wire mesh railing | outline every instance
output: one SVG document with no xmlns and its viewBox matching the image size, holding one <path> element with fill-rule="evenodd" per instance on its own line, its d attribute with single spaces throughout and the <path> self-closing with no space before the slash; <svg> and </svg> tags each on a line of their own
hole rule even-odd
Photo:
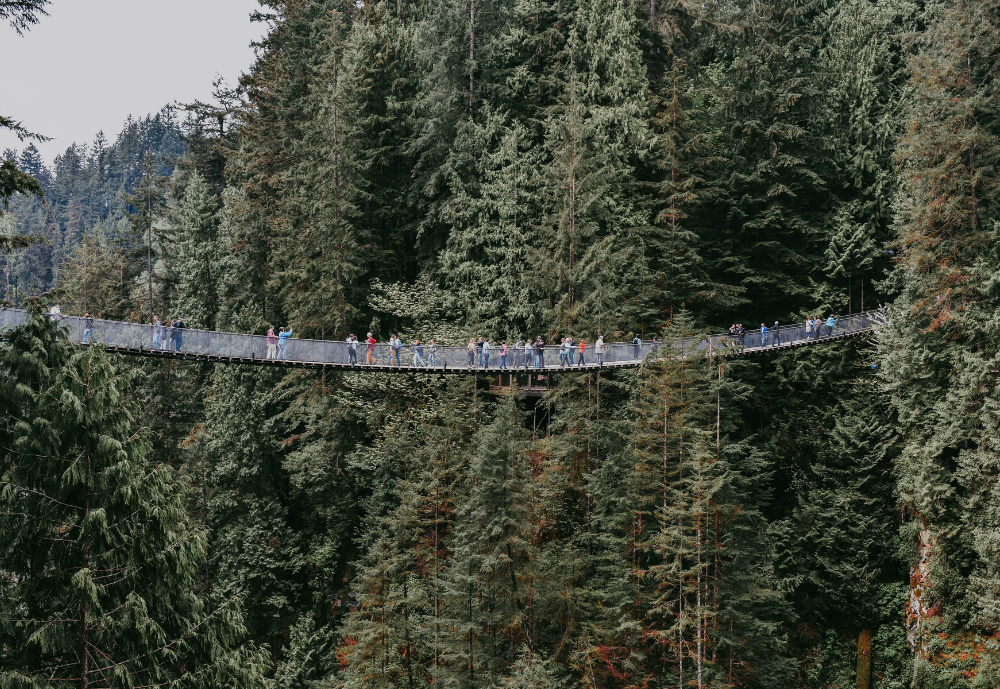
<svg viewBox="0 0 1000 689">
<path fill-rule="evenodd" d="M 254 361 L 277 364 L 410 370 L 419 369 L 438 369 L 456 371 L 488 370 L 492 372 L 638 366 L 648 353 L 660 345 L 654 341 L 605 343 L 599 346 L 575 344 L 567 353 L 557 344 L 545 344 L 543 348 L 509 347 L 504 355 L 497 346 L 484 351 L 478 347 L 410 343 L 395 348 L 386 343 L 347 342 L 289 337 L 283 340 L 262 335 L 222 332 L 67 316 L 60 316 L 56 324 L 65 329 L 70 339 L 83 344 L 95 343 L 143 354 L 200 358 L 218 361 Z M 874 321 L 872 311 L 838 318 L 831 324 L 823 323 L 818 331 L 808 332 L 805 324 L 791 325 L 768 330 L 766 334 L 754 330 L 741 335 L 726 334 L 714 335 L 695 340 L 697 349 L 709 348 L 712 354 L 745 354 L 777 347 L 814 343 L 870 330 Z M 0 309 L 0 332 L 26 322 L 27 312 L 17 309 Z"/>
</svg>

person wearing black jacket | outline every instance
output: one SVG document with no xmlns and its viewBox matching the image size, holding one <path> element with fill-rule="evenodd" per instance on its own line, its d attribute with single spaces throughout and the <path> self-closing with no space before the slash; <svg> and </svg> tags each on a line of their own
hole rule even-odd
<svg viewBox="0 0 1000 689">
<path fill-rule="evenodd" d="M 171 323 L 173 330 L 173 335 L 175 346 L 175 351 L 180 352 L 183 344 L 183 337 L 182 330 L 185 326 L 183 317 L 179 317 Z"/>
<path fill-rule="evenodd" d="M 93 319 L 91 316 L 89 311 L 86 311 L 84 315 L 84 332 L 82 342 L 84 344 L 90 344 L 90 340 L 93 332 Z"/>
</svg>

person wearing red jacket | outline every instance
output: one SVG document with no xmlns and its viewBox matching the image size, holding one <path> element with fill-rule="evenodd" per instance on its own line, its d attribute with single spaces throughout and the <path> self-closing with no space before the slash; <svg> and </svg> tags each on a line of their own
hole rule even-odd
<svg viewBox="0 0 1000 689">
<path fill-rule="evenodd" d="M 367 349 L 367 353 L 366 364 L 375 364 L 376 362 L 374 356 L 376 341 L 371 332 L 368 332 L 366 342 L 368 346 Z"/>
</svg>

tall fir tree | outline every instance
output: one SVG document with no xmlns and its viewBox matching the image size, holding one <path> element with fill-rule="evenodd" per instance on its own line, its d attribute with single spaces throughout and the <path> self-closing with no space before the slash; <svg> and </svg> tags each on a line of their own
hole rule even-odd
<svg viewBox="0 0 1000 689">
<path fill-rule="evenodd" d="M 942 662 L 960 638 L 972 643 L 995 624 L 997 577 L 991 480 L 997 467 L 995 405 L 991 372 L 996 369 L 996 229 L 994 221 L 998 199 L 996 173 L 998 120 L 992 80 L 1000 58 L 996 28 L 1000 22 L 1000 7 L 995 3 L 956 3 L 943 9 L 915 46 L 908 65 L 913 95 L 905 132 L 900 138 L 896 153 L 902 189 L 896 208 L 895 224 L 901 257 L 891 282 L 899 291 L 888 326 L 878 337 L 883 351 L 882 372 L 904 439 L 897 465 L 899 492 L 912 517 L 908 531 L 916 563 L 912 576 L 908 615 L 910 639 L 916 656 L 915 685 L 961 684 L 964 671 L 981 672 L 984 682 L 994 681 L 996 653 L 990 645 L 958 666 Z"/>
<path fill-rule="evenodd" d="M 195 170 L 186 186 L 180 210 L 180 225 L 177 244 L 173 248 L 175 268 L 177 275 L 177 296 L 176 311 L 183 316 L 190 327 L 214 330 L 219 309 L 218 296 L 218 287 L 221 277 L 221 246 L 218 235 L 219 217 L 218 201 L 211 193 L 206 180 Z"/>
<path fill-rule="evenodd" d="M 41 686 L 60 679 L 84 687 L 136 687 L 150 684 L 212 686 L 228 683 L 246 687 L 262 686 L 260 661 L 251 647 L 240 647 L 245 631 L 238 603 L 232 598 L 210 612 L 195 592 L 195 578 L 206 551 L 205 532 L 186 520 L 183 486 L 168 467 L 145 461 L 150 448 L 145 431 L 135 425 L 135 406 L 129 395 L 136 376 L 117 370 L 99 347 L 72 348 L 42 316 L 34 316 L 27 325 L 9 334 L 11 346 L 2 354 L 7 375 L 2 383 L 7 457 L 0 492 L 0 517 L 6 534 L 0 555 L 3 571 L 0 622 L 0 681 L 9 686 Z"/>
</svg>

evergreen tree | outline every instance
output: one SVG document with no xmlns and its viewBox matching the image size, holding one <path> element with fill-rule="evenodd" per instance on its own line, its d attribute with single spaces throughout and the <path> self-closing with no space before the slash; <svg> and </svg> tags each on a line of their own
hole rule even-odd
<svg viewBox="0 0 1000 689">
<path fill-rule="evenodd" d="M 532 606 L 534 583 L 534 550 L 530 536 L 530 477 L 520 413 L 513 395 L 501 400 L 494 420 L 478 433 L 478 447 L 469 467 L 472 482 L 467 499 L 458 508 L 454 538 L 454 554 L 450 559 L 445 586 L 446 626 L 453 629 L 442 652 L 450 668 L 450 682 L 462 686 L 476 685 L 495 686 L 501 682 L 517 659 L 518 648 L 524 643 L 529 649 L 535 646 Z"/>
<path fill-rule="evenodd" d="M 278 258 L 285 269 L 275 273 L 275 291 L 284 297 L 284 311 L 300 325 L 306 335 L 322 338 L 335 334 L 345 341 L 349 333 L 348 319 L 357 309 L 347 301 L 347 286 L 357 281 L 363 264 L 359 257 L 360 242 L 352 221 L 358 212 L 356 204 L 366 163 L 354 143 L 358 130 L 360 86 L 357 82 L 364 48 L 355 42 L 347 43 L 350 35 L 340 12 L 335 11 L 322 29 L 327 38 L 318 48 L 325 56 L 314 71 L 311 88 L 313 92 L 304 104 L 308 117 L 307 132 L 293 152 L 297 164 L 287 173 L 285 191 L 282 199 L 287 215 Z M 327 295 L 333 296 L 335 301 L 330 303 Z"/>
<path fill-rule="evenodd" d="M 896 152 L 902 187 L 895 220 L 901 257 L 891 283 L 899 290 L 889 327 L 878 336 L 883 355 L 881 368 L 904 439 L 897 465 L 899 492 L 912 517 L 908 534 L 915 551 L 908 619 L 910 639 L 917 656 L 915 682 L 919 687 L 961 682 L 963 670 L 988 672 L 997 655 L 991 646 L 974 653 L 967 665 L 949 666 L 941 662 L 960 638 L 975 645 L 977 636 L 996 623 L 996 556 L 991 478 L 995 471 L 997 433 L 990 371 L 996 369 L 995 267 L 998 263 L 994 221 L 999 196 L 994 168 L 998 154 L 993 79 L 1000 55 L 995 29 L 1000 17 L 997 3 L 957 3 L 942 10 L 908 61 L 913 100 Z"/>
<path fill-rule="evenodd" d="M 3 382 L 8 458 L 2 481 L 0 517 L 6 537 L 0 555 L 4 575 L 0 632 L 1 681 L 8 686 L 40 686 L 56 680 L 73 681 L 84 687 L 131 687 L 161 684 L 261 686 L 260 665 L 253 653 L 239 647 L 244 630 L 238 604 L 232 599 L 210 614 L 195 592 L 195 576 L 205 555 L 205 533 L 187 521 L 183 506 L 184 488 L 164 465 L 147 465 L 148 439 L 134 423 L 135 409 L 128 392 L 136 377 L 116 370 L 100 348 L 73 349 L 60 340 L 48 320 L 36 315 L 29 324 L 11 334 L 11 348 L 2 355 L 8 375 Z"/>
<path fill-rule="evenodd" d="M 812 306 L 815 289 L 809 282 L 819 277 L 820 257 L 829 244 L 827 219 L 832 208 L 828 180 L 827 142 L 820 126 L 829 116 L 820 93 L 817 71 L 811 59 L 815 43 L 815 4 L 798 0 L 746 1 L 727 6 L 711 18 L 739 29 L 720 35 L 720 60 L 730 63 L 722 74 L 720 99 L 715 113 L 721 118 L 717 154 L 727 162 L 715 168 L 712 177 L 713 198 L 706 202 L 700 247 L 713 280 L 745 289 L 743 299 L 720 302 L 722 318 L 747 309 L 766 318 Z"/>
<path fill-rule="evenodd" d="M 280 379 L 280 374 L 251 367 L 232 367 L 216 371 L 213 383 L 213 397 L 207 408 L 203 440 L 209 465 L 205 480 L 207 495 L 206 526 L 209 530 L 208 553 L 210 600 L 219 602 L 236 595 L 245 599 L 247 628 L 252 639 L 269 646 L 272 660 L 279 659 L 286 627 L 295 620 L 294 601 L 300 591 L 302 559 L 299 546 L 288 523 L 287 478 L 282 470 L 279 449 L 280 420 L 276 419 L 276 394 L 273 389 Z"/>
<path fill-rule="evenodd" d="M 546 212 L 538 223 L 539 241 L 533 258 L 538 268 L 532 275 L 542 314 L 542 323 L 557 332 L 579 332 L 596 336 L 597 331 L 638 326 L 633 299 L 647 279 L 645 261 L 637 230 L 648 225 L 648 216 L 628 191 L 629 176 L 642 151 L 653 145 L 647 114 L 648 82 L 637 43 L 636 18 L 622 3 L 587 0 L 571 6 L 565 42 L 550 73 L 553 102 L 544 113 L 545 149 L 549 155 L 541 191 Z"/>
<path fill-rule="evenodd" d="M 165 197 L 153 154 L 148 152 L 142 161 L 141 176 L 132 191 L 123 195 L 122 199 L 126 206 L 125 214 L 129 221 L 129 231 L 116 237 L 117 248 L 122 258 L 121 285 L 121 313 L 130 315 L 134 319 L 142 312 L 132 300 L 133 280 L 137 280 L 144 271 L 146 279 L 144 302 L 148 312 L 144 314 L 144 321 L 152 323 L 154 312 L 154 245 L 153 233 L 157 218 L 164 212 Z M 145 261 L 136 260 L 143 256 Z"/>
<path fill-rule="evenodd" d="M 889 240 L 893 197 L 897 189 L 891 156 L 899 129 L 899 118 L 905 79 L 899 33 L 914 28 L 914 8 L 907 2 L 867 3 L 850 1 L 836 4 L 819 20 L 827 39 L 819 58 L 828 76 L 825 80 L 826 110 L 831 116 L 825 128 L 831 141 L 836 174 L 830 175 L 830 184 L 835 187 L 840 202 L 832 214 L 830 242 L 825 252 L 827 276 L 835 279 L 836 292 L 823 294 L 820 300 L 829 300 L 852 311 L 863 306 L 866 281 L 872 287 L 887 267 L 882 256 L 882 245 Z M 846 299 L 838 295 L 844 287 L 847 292 Z"/>
<path fill-rule="evenodd" d="M 627 512 L 617 521 L 623 530 L 627 576 L 636 591 L 632 614 L 640 632 L 628 641 L 629 652 L 646 660 L 637 667 L 634 682 L 658 682 L 657 686 L 752 681 L 763 686 L 782 686 L 790 677 L 795 665 L 781 657 L 783 650 L 778 627 L 788 612 L 773 572 L 773 546 L 761 538 L 748 550 L 744 533 L 761 528 L 762 495 L 754 485 L 767 470 L 762 459 L 747 443 L 729 440 L 742 391 L 739 383 L 724 378 L 725 367 L 706 357 L 708 346 L 681 358 L 673 355 L 682 340 L 695 336 L 689 315 L 678 313 L 655 357 L 635 375 L 634 392 L 623 417 L 621 453 L 614 461 L 623 463 L 627 476 Z"/>
<path fill-rule="evenodd" d="M 184 193 L 180 211 L 179 241 L 174 248 L 176 269 L 178 279 L 176 311 L 185 318 L 191 327 L 214 330 L 216 315 L 219 309 L 217 287 L 220 278 L 221 260 L 221 247 L 218 236 L 218 201 L 211 194 L 207 184 L 198 172 L 194 171 Z"/>
</svg>

